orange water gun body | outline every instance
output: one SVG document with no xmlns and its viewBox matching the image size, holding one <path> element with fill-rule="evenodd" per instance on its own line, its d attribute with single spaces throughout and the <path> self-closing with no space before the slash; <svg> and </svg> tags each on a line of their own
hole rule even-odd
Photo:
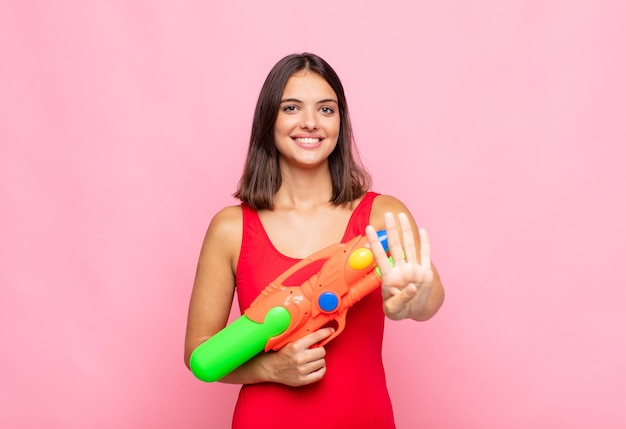
<svg viewBox="0 0 626 429">
<path fill-rule="evenodd" d="M 325 326 L 334 326 L 334 333 L 315 346 L 323 346 L 342 332 L 346 323 L 346 316 L 350 307 L 381 285 L 381 276 L 365 236 L 358 236 L 348 242 L 334 244 L 300 261 L 282 274 L 267 286 L 244 312 L 242 316 L 196 348 L 192 354 L 190 364 L 193 374 L 203 381 L 216 381 L 261 351 L 277 350 L 294 341 Z M 288 286 L 284 284 L 291 276 L 310 264 L 323 262 L 319 271 L 299 286 Z M 379 231 L 379 239 L 386 248 L 386 235 L 384 231 Z"/>
</svg>

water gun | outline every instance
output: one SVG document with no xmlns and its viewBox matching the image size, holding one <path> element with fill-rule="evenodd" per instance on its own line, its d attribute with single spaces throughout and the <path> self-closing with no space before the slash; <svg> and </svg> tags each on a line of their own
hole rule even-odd
<svg viewBox="0 0 626 429">
<path fill-rule="evenodd" d="M 380 286 L 382 279 L 365 236 L 358 236 L 348 242 L 335 244 L 319 251 L 297 263 L 282 274 L 265 288 L 242 315 L 196 348 L 190 358 L 190 369 L 198 379 L 208 382 L 217 381 L 262 351 L 278 350 L 285 345 L 326 326 L 334 326 L 335 332 L 313 347 L 322 346 L 338 336 L 345 328 L 347 309 Z M 319 272 L 299 286 L 285 286 L 284 282 L 301 269 L 313 263 L 323 262 Z M 386 231 L 379 231 L 377 236 L 387 251 Z"/>
</svg>

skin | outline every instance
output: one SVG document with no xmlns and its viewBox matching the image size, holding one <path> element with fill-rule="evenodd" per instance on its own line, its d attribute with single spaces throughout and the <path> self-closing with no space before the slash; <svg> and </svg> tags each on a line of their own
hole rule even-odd
<svg viewBox="0 0 626 429">
<path fill-rule="evenodd" d="M 340 241 L 358 200 L 350 207 L 336 207 L 329 203 L 332 189 L 327 159 L 337 143 L 340 122 L 335 93 L 322 77 L 304 70 L 293 75 L 286 84 L 275 126 L 275 141 L 280 154 L 279 163 L 283 181 L 274 198 L 275 210 L 258 212 L 262 223 L 273 244 L 281 253 L 294 258 L 304 258 L 318 250 Z M 426 231 L 418 228 L 407 207 L 393 196 L 381 195 L 375 199 L 366 233 L 383 277 L 381 291 L 384 299 L 383 310 L 388 318 L 398 320 L 408 318 L 421 321 L 431 318 L 443 304 L 444 292 L 438 273 L 431 262 L 429 241 Z M 202 246 L 190 302 L 185 344 L 185 362 L 188 367 L 190 355 L 196 347 L 226 326 L 235 293 L 235 277 L 242 235 L 242 215 L 240 206 L 230 206 L 219 211 L 210 223 Z M 277 352 L 261 353 L 220 380 L 227 383 L 248 384 L 268 381 L 293 386 L 306 385 L 320 380 L 326 372 L 324 347 L 309 348 L 332 334 L 331 328 L 323 328 L 287 345 Z M 391 266 L 374 231 L 387 229 L 389 249 L 396 264 Z"/>
</svg>

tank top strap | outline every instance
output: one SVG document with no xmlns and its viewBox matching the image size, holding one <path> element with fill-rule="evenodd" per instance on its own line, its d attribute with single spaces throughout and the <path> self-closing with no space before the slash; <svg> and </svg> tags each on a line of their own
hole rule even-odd
<svg viewBox="0 0 626 429">
<path fill-rule="evenodd" d="M 364 235 L 366 226 L 369 224 L 371 209 L 375 198 L 381 194 L 371 191 L 366 193 L 353 212 L 351 216 L 343 238 L 342 237 L 342 242 L 346 242 L 359 235 Z"/>
<path fill-rule="evenodd" d="M 264 229 L 257 211 L 253 209 L 244 203 L 241 203 L 242 213 L 243 227 L 242 242 L 242 250 L 246 247 L 251 237 L 257 239 L 264 234 Z"/>
</svg>

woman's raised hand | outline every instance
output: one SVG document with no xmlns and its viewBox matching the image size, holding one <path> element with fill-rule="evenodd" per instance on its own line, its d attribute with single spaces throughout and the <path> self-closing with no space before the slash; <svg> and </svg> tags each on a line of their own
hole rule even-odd
<svg viewBox="0 0 626 429">
<path fill-rule="evenodd" d="M 382 276 L 382 290 L 384 311 L 387 317 L 394 320 L 409 318 L 419 318 L 420 313 L 424 310 L 433 285 L 434 276 L 431 264 L 430 245 L 427 233 L 424 229 L 419 228 L 419 249 L 417 248 L 413 231 L 408 216 L 404 213 L 398 213 L 399 230 L 393 213 L 387 212 L 384 216 L 389 252 L 394 264 L 388 260 L 388 256 L 379 240 L 375 229 L 371 225 L 366 228 L 366 234 Z"/>
</svg>

